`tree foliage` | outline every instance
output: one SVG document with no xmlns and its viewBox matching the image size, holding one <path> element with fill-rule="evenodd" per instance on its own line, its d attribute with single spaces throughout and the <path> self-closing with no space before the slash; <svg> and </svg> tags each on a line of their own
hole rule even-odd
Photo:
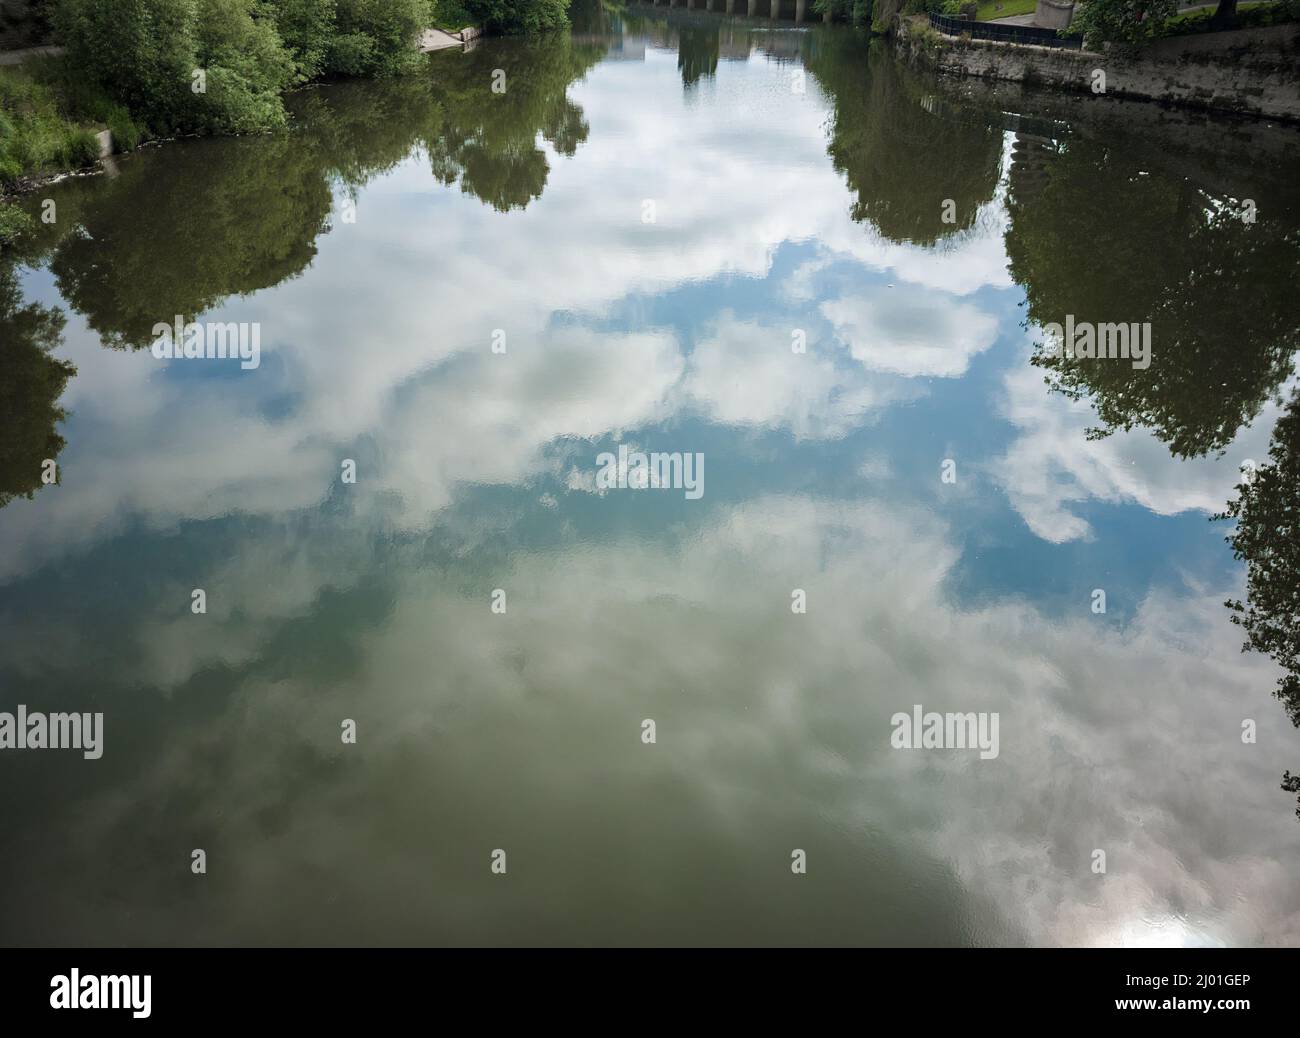
<svg viewBox="0 0 1300 1038">
<path fill-rule="evenodd" d="M 157 135 L 184 132 L 250 132 L 282 125 L 285 115 L 278 95 L 292 80 L 294 66 L 272 22 L 253 0 L 117 0 L 109 5 L 98 0 L 59 0 L 54 19 L 73 65 L 140 116 Z"/>
<path fill-rule="evenodd" d="M 272 0 L 271 9 L 281 39 L 290 52 L 296 65 L 296 76 L 299 81 L 309 81 L 320 77 L 332 68 L 332 51 L 335 44 L 337 9 L 336 0 Z"/>
<path fill-rule="evenodd" d="M 463 0 L 463 7 L 471 15 L 475 24 L 489 33 L 500 34 L 532 34 L 547 30 L 560 28 L 566 25 L 569 0 Z"/>
<path fill-rule="evenodd" d="M 1158 35 L 1161 28 L 1177 11 L 1179 0 L 1085 0 L 1074 15 L 1071 32 L 1082 32 L 1086 47 L 1098 51 L 1108 44 L 1123 50 L 1133 50 Z"/>
<path fill-rule="evenodd" d="M 281 94 L 290 85 L 329 75 L 386 76 L 412 69 L 421 59 L 416 46 L 420 33 L 432 23 L 432 0 L 113 0 L 57 0 L 54 19 L 73 66 L 131 109 L 155 134 L 256 132 L 282 126 L 286 120 Z"/>
<path fill-rule="evenodd" d="M 331 47 L 328 71 L 339 74 L 357 76 L 388 76 L 412 69 L 421 60 L 416 45 L 421 33 L 434 23 L 431 0 L 337 0 L 336 37 Z"/>
</svg>

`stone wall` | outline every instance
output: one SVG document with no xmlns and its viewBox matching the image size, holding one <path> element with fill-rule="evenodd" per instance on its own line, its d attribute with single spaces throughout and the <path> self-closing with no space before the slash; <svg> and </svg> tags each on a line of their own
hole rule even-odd
<svg viewBox="0 0 1300 1038">
<path fill-rule="evenodd" d="M 901 20 L 897 36 L 899 49 L 912 59 L 929 65 L 943 73 L 1015 81 L 1093 93 L 1097 69 L 1104 72 L 1105 95 L 1146 99 L 1300 122 L 1300 24 L 1193 35 L 1157 41 L 1135 58 L 1121 58 L 1113 54 L 1009 44 L 942 35 L 931 29 L 924 18 Z"/>
<path fill-rule="evenodd" d="M 1156 104 L 1138 99 L 1108 98 L 990 78 L 935 76 L 928 82 L 936 109 L 951 113 L 951 118 L 982 118 L 989 126 L 1058 140 L 1077 136 L 1105 142 L 1138 162 L 1179 175 L 1211 194 L 1227 194 L 1236 198 L 1259 198 L 1276 190 L 1276 184 L 1300 166 L 1300 126 L 1215 112 L 1201 108 Z M 1243 153 L 1252 157 L 1249 163 L 1240 161 Z"/>
</svg>

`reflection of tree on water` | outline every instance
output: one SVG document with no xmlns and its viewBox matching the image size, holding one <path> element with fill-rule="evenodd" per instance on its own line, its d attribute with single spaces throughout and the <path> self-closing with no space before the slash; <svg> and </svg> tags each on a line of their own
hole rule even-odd
<svg viewBox="0 0 1300 1038">
<path fill-rule="evenodd" d="M 60 218 L 54 225 L 39 224 L 21 250 L 25 261 L 48 264 L 65 299 L 111 347 L 141 348 L 152 342 L 154 325 L 181 317 L 190 321 L 231 297 L 271 287 L 305 271 L 316 255 L 315 239 L 331 228 L 335 183 L 352 189 L 403 161 L 419 145 L 428 153 L 435 176 L 503 210 L 524 205 L 541 193 L 548 175 L 547 159 L 535 140 L 540 132 L 561 154 L 572 155 L 589 131 L 580 110 L 566 98 L 567 86 L 599 59 L 599 47 L 576 48 L 561 36 L 542 43 L 523 43 L 454 55 L 425 75 L 306 91 L 290 100 L 296 124 L 292 133 L 269 137 L 177 142 L 126 158 L 116 178 L 72 179 L 50 189 Z M 491 89 L 494 68 L 506 71 L 506 94 L 494 95 Z"/>
<path fill-rule="evenodd" d="M 573 33 L 578 34 L 612 33 L 620 30 L 622 22 L 622 10 L 607 7 L 603 0 L 570 0 L 568 11 L 569 22 Z"/>
<path fill-rule="evenodd" d="M 719 59 L 720 29 L 718 24 L 684 25 L 679 28 L 677 63 L 684 87 L 691 88 L 705 77 L 713 77 L 716 73 Z"/>
<path fill-rule="evenodd" d="M 1056 154 L 1045 156 L 1041 148 L 1018 150 L 1011 174 L 1006 245 L 1012 276 L 1025 289 L 1030 321 L 1063 324 L 1068 314 L 1079 324 L 1151 322 L 1151 367 L 1140 370 L 1121 360 L 1100 361 L 1047 356 L 1041 349 L 1034 362 L 1046 369 L 1051 387 L 1073 398 L 1090 395 L 1102 424 L 1094 436 L 1139 425 L 1149 427 L 1180 458 L 1221 449 L 1248 423 L 1290 370 L 1292 354 L 1300 345 L 1294 293 L 1285 288 L 1300 278 L 1300 253 L 1290 232 L 1296 210 L 1294 196 L 1259 200 L 1257 223 L 1243 222 L 1240 202 L 1208 196 L 1184 179 L 1141 168 L 1105 145 L 1074 137 Z"/>
<path fill-rule="evenodd" d="M 805 57 L 807 68 L 827 94 L 833 106 L 828 151 L 836 170 L 845 175 L 856 200 L 850 210 L 853 220 L 871 222 L 883 236 L 893 241 L 929 245 L 974 225 L 979 207 L 993 198 L 997 188 L 1002 144 L 1000 131 L 981 120 L 965 121 L 942 111 L 926 93 L 924 80 L 894 58 L 879 41 L 869 46 L 849 32 L 816 33 L 816 44 Z M 944 223 L 943 200 L 955 202 L 955 223 Z"/>
<path fill-rule="evenodd" d="M 1247 630 L 1248 642 L 1242 647 L 1270 655 L 1285 670 L 1274 693 L 1282 702 L 1293 724 L 1300 728 L 1300 390 L 1296 391 L 1273 432 L 1269 462 L 1262 465 L 1238 487 L 1239 497 L 1229 504 L 1225 516 L 1237 520 L 1236 530 L 1228 537 L 1237 558 L 1247 562 L 1246 604 L 1235 600 L 1226 604 L 1233 610 L 1233 621 Z M 1298 795 L 1297 815 L 1300 819 L 1300 775 L 1286 772 L 1281 788 Z"/>
<path fill-rule="evenodd" d="M 535 141 L 539 133 L 561 155 L 572 156 L 590 132 L 581 110 L 567 98 L 568 87 L 600 60 L 605 48 L 594 45 L 574 46 L 566 34 L 538 40 L 498 42 L 493 48 L 479 48 L 462 55 L 450 55 L 434 67 L 433 97 L 441 112 L 435 131 L 424 139 L 435 177 L 447 185 L 459 181 L 462 188 L 501 211 L 522 208 L 542 193 L 550 169 L 546 157 Z M 492 92 L 493 79 L 504 86 L 504 93 Z"/>
<path fill-rule="evenodd" d="M 1046 370 L 1048 386 L 1075 399 L 1089 397 L 1102 423 L 1090 437 L 1139 426 L 1149 428 L 1179 458 L 1224 449 L 1288 377 L 1300 342 L 1300 309 L 1293 287 L 1300 279 L 1300 245 L 1296 232 L 1299 188 L 1285 180 L 1258 188 L 1253 223 L 1242 220 L 1243 202 L 1197 189 L 1184 172 L 1166 173 L 1126 158 L 1127 151 L 1075 136 L 1063 146 L 1025 139 L 1017 143 L 1011 174 L 1006 245 L 1011 271 L 1026 293 L 1030 321 L 1062 324 L 1069 313 L 1080 323 L 1152 322 L 1151 367 L 1137 370 L 1125 359 L 1072 359 L 1037 353 L 1033 362 Z M 1285 670 L 1276 692 L 1293 723 L 1300 727 L 1300 394 L 1297 390 L 1273 432 L 1270 461 L 1242 485 L 1222 517 L 1238 520 L 1228 539 L 1237 558 L 1247 564 L 1246 602 L 1227 603 L 1249 636 L 1245 648 L 1268 654 Z M 1282 788 L 1300 795 L 1300 776 L 1286 772 Z"/>
<path fill-rule="evenodd" d="M 89 181 L 79 190 L 60 198 L 61 226 L 76 227 L 55 243 L 49 265 L 66 300 L 110 346 L 139 347 L 150 343 L 154 325 L 181 316 L 188 319 L 219 304 L 227 297 L 273 286 L 306 269 L 315 254 L 314 238 L 326 230 L 333 196 L 319 168 L 289 137 L 183 142 L 147 156 L 147 161 L 123 163 L 121 175 L 110 181 Z"/>
<path fill-rule="evenodd" d="M 56 223 L 35 222 L 32 233 L 0 263 L 0 504 L 40 489 L 43 460 L 56 459 L 65 444 L 56 427 L 65 414 L 57 404 L 76 368 L 51 356 L 62 340 L 63 313 L 34 304 L 23 306 L 13 266 L 18 262 L 48 265 L 64 298 L 111 347 L 146 347 L 158 322 L 195 318 L 231 297 L 273 286 L 306 270 L 316 255 L 315 238 L 331 229 L 334 184 L 354 188 L 398 164 L 423 144 L 437 177 L 502 209 L 526 205 L 544 186 L 549 168 L 535 138 L 539 132 L 562 154 L 571 156 L 589 132 L 581 111 L 565 97 L 568 85 L 599 59 L 601 47 L 573 47 L 565 37 L 538 42 L 455 56 L 437 76 L 415 76 L 306 91 L 290 99 L 297 123 L 293 133 L 271 137 L 177 142 L 129 156 L 115 178 L 69 179 L 46 190 L 58 205 Z M 491 94 L 492 71 L 506 69 L 507 93 Z"/>
<path fill-rule="evenodd" d="M 0 440 L 0 508 L 18 496 L 31 497 L 42 485 L 42 471 L 45 460 L 56 460 L 65 443 L 55 427 L 66 416 L 58 402 L 75 367 L 50 355 L 61 343 L 64 318 L 60 311 L 34 304 L 24 305 L 12 262 L 0 256 Z"/>
</svg>

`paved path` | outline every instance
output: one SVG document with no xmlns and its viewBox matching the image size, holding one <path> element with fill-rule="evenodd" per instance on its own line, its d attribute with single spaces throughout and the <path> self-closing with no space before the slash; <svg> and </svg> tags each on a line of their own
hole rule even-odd
<svg viewBox="0 0 1300 1038">
<path fill-rule="evenodd" d="M 17 65 L 31 57 L 44 54 L 51 55 L 58 55 L 64 53 L 65 47 L 46 46 L 19 50 L 4 51 L 0 52 L 0 66 Z"/>
</svg>

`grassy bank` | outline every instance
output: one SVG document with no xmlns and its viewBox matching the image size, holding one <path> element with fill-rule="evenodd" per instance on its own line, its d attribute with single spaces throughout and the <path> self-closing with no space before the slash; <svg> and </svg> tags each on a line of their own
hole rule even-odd
<svg viewBox="0 0 1300 1038">
<path fill-rule="evenodd" d="M 989 21 L 1034 13 L 1036 6 L 1036 0 L 987 0 L 979 5 L 977 16 L 978 21 Z"/>
<path fill-rule="evenodd" d="M 56 174 L 95 165 L 100 151 L 97 133 L 109 128 L 119 149 L 134 148 L 143 135 L 125 107 L 112 101 L 101 89 L 78 79 L 62 57 L 41 57 L 21 65 L 0 67 L 0 199 Z M 27 218 L 14 206 L 0 201 L 0 246 L 9 242 L 26 226 Z"/>
<path fill-rule="evenodd" d="M 108 128 L 126 150 L 144 138 L 189 134 L 243 134 L 279 129 L 287 123 L 282 94 L 295 86 L 323 79 L 384 77 L 416 71 L 423 66 L 416 42 L 430 26 L 457 30 L 472 25 L 500 33 L 539 31 L 565 24 L 568 0 L 121 0 L 52 0 L 46 5 L 53 41 L 67 48 L 62 60 L 33 61 L 5 70 L 0 86 L 0 108 L 7 121 L 0 124 L 0 193 L 26 176 L 75 167 L 91 157 L 88 130 Z"/>
<path fill-rule="evenodd" d="M 99 149 L 93 129 L 68 116 L 69 107 L 50 85 L 39 80 L 22 66 L 0 68 L 0 187 L 12 188 L 24 178 L 91 164 L 97 159 Z"/>
<path fill-rule="evenodd" d="M 515 18 L 524 27 L 537 19 L 538 10 L 563 13 L 568 0 L 133 0 L 122 4 L 93 0 L 52 0 L 47 6 L 54 41 L 67 47 L 64 56 L 32 58 L 20 65 L 0 67 L 0 246 L 20 232 L 27 218 L 3 199 L 52 175 L 93 165 L 100 154 L 96 133 L 110 129 L 116 151 L 130 151 L 145 139 L 186 134 L 244 134 L 279 129 L 288 123 L 282 95 L 295 86 L 322 79 L 383 77 L 416 71 L 423 67 L 416 40 L 429 26 L 459 29 L 491 20 L 508 27 Z"/>
</svg>

